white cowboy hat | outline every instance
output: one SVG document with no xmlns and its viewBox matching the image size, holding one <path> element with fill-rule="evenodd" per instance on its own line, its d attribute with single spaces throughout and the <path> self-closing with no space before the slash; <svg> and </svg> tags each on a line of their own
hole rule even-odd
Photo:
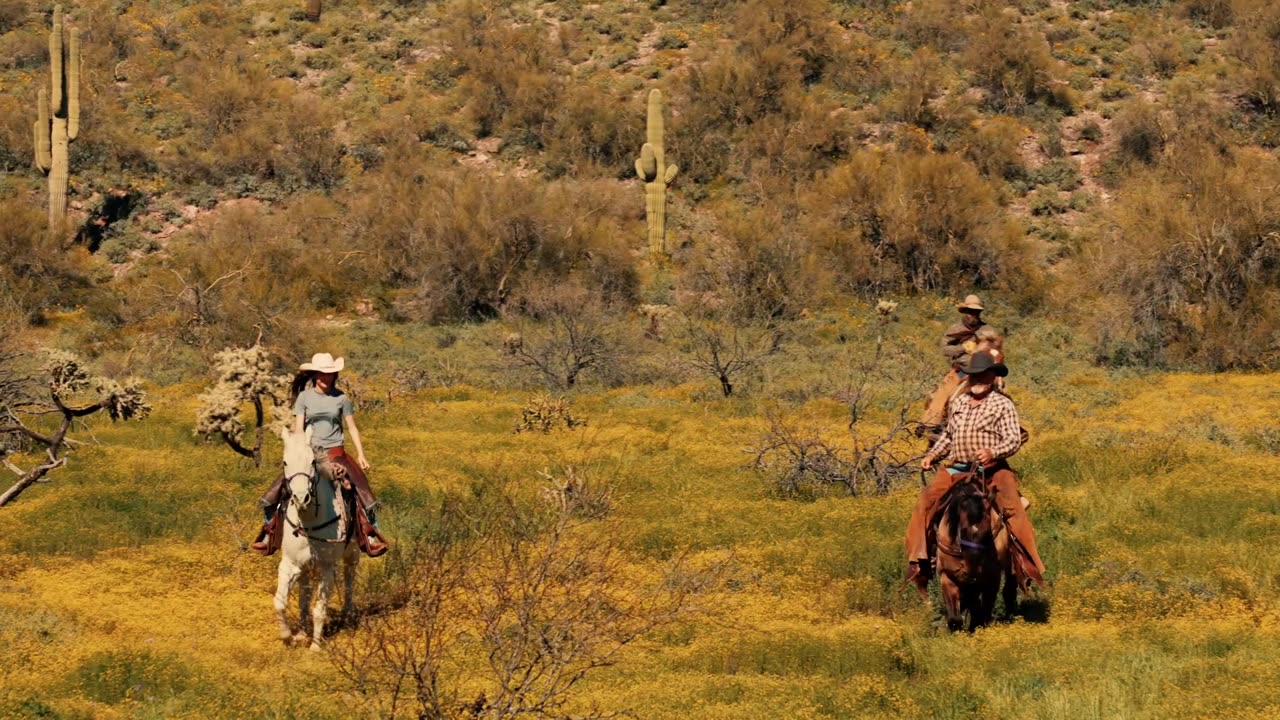
<svg viewBox="0 0 1280 720">
<path fill-rule="evenodd" d="M 344 358 L 340 357 L 335 360 L 331 354 L 327 353 L 318 353 L 313 355 L 310 363 L 304 363 L 300 366 L 300 370 L 305 371 L 314 371 L 324 373 L 334 373 L 341 372 L 344 366 Z"/>
<path fill-rule="evenodd" d="M 958 310 L 962 310 L 966 309 L 980 311 L 986 310 L 978 296 L 974 294 L 969 294 L 964 300 L 964 301 L 956 306 Z"/>
</svg>

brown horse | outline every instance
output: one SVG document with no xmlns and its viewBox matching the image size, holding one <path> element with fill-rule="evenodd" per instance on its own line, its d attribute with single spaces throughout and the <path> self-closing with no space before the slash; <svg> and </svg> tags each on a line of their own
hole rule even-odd
<svg viewBox="0 0 1280 720">
<path fill-rule="evenodd" d="M 936 562 L 941 590 L 945 605 L 948 629 L 955 632 L 963 626 L 964 612 L 969 612 L 969 631 L 987 624 L 992 619 L 997 593 L 1004 579 L 1003 592 L 1006 610 L 1015 608 L 1017 591 L 1008 532 L 993 497 L 994 490 L 988 489 L 982 473 L 974 473 L 959 481 L 942 502 L 941 517 L 936 530 Z"/>
</svg>

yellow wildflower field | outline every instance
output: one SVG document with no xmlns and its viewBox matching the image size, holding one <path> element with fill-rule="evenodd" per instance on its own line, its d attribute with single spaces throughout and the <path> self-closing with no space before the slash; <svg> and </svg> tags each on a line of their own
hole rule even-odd
<svg viewBox="0 0 1280 720">
<path fill-rule="evenodd" d="M 1272 550 L 1280 538 L 1280 487 L 1270 475 L 1279 451 L 1280 379 L 1274 375 L 1158 375 L 1121 377 L 1090 371 L 1066 378 L 1055 397 L 1014 390 L 1033 440 L 1016 458 L 1054 587 L 1006 621 L 971 634 L 949 635 L 902 584 L 902 533 L 916 494 L 914 480 L 883 496 L 830 494 L 806 501 L 779 498 L 749 465 L 749 449 L 764 428 L 756 400 L 710 399 L 696 387 L 629 388 L 576 395 L 572 406 L 588 425 L 544 434 L 512 432 L 526 396 L 463 387 L 423 392 L 360 415 L 375 486 L 387 505 L 382 522 L 392 540 L 407 533 L 428 498 L 466 489 L 475 478 L 498 476 L 536 488 L 540 471 L 573 464 L 613 491 L 614 510 L 597 528 L 622 551 L 638 577 L 652 577 L 675 556 L 726 563 L 725 581 L 696 602 L 700 610 L 626 648 L 616 665 L 597 671 L 579 686 L 572 706 L 630 712 L 640 718 L 1271 718 L 1280 716 L 1280 564 Z M 324 654 L 284 648 L 277 640 L 271 603 L 278 557 L 265 559 L 244 551 L 260 518 L 254 502 L 272 474 L 192 436 L 195 386 L 176 386 L 154 393 L 155 416 L 142 423 L 91 425 L 99 444 L 78 449 L 71 464 L 0 512 L 0 718 L 339 718 L 366 712 Z M 844 405 L 812 399 L 804 410 L 838 431 L 846 421 Z M 366 580 L 386 558 L 362 564 Z"/>
</svg>

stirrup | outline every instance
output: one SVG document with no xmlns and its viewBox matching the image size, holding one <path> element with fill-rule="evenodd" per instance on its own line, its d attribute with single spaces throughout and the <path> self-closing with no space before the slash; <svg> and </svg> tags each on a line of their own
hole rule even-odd
<svg viewBox="0 0 1280 720">
<path fill-rule="evenodd" d="M 361 548 L 363 552 L 371 558 L 376 558 L 386 553 L 389 549 L 389 545 L 378 540 L 372 536 L 367 536 Z"/>
<path fill-rule="evenodd" d="M 254 551 L 266 556 L 273 554 L 270 546 L 271 542 L 271 535 L 268 522 L 263 525 L 256 539 L 250 544 L 250 548 Z"/>
</svg>

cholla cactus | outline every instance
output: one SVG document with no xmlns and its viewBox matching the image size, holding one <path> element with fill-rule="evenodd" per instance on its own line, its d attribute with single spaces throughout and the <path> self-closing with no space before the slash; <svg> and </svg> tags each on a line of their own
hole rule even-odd
<svg viewBox="0 0 1280 720">
<path fill-rule="evenodd" d="M 275 364 L 267 351 L 259 345 L 248 348 L 229 348 L 217 354 L 214 359 L 219 378 L 213 388 L 199 396 L 196 433 L 207 438 L 219 436 L 237 453 L 253 459 L 256 466 L 260 466 L 262 445 L 265 431 L 277 431 L 287 424 L 289 412 L 285 406 L 290 379 L 288 375 L 275 373 Z M 255 439 L 252 447 L 245 447 L 244 436 L 247 426 L 240 416 L 244 404 L 253 404 L 255 416 Z M 269 402 L 271 414 L 269 419 L 266 410 Z"/>
<path fill-rule="evenodd" d="M 50 93 L 41 88 L 38 94 L 37 119 L 34 126 L 36 166 L 49 177 L 49 227 L 51 232 L 57 230 L 65 219 L 69 173 L 69 144 L 78 137 L 80 113 L 79 91 L 80 69 L 80 37 L 78 29 L 71 29 L 68 42 L 64 43 L 62 5 L 56 5 L 53 14 L 53 24 L 49 39 L 50 65 Z"/>
<path fill-rule="evenodd" d="M 678 174 L 678 166 L 665 164 L 664 128 L 662 93 L 654 88 L 648 95 L 646 141 L 642 147 L 640 156 L 635 162 L 636 173 L 645 184 L 646 196 L 646 215 L 648 226 L 648 244 L 651 255 L 667 255 L 665 236 L 665 220 L 666 188 Z"/>
<path fill-rule="evenodd" d="M 586 424 L 586 421 L 573 415 L 568 398 L 540 394 L 531 398 L 521 412 L 521 416 L 514 429 L 515 434 L 530 431 L 546 433 L 562 425 L 568 430 Z"/>
</svg>

